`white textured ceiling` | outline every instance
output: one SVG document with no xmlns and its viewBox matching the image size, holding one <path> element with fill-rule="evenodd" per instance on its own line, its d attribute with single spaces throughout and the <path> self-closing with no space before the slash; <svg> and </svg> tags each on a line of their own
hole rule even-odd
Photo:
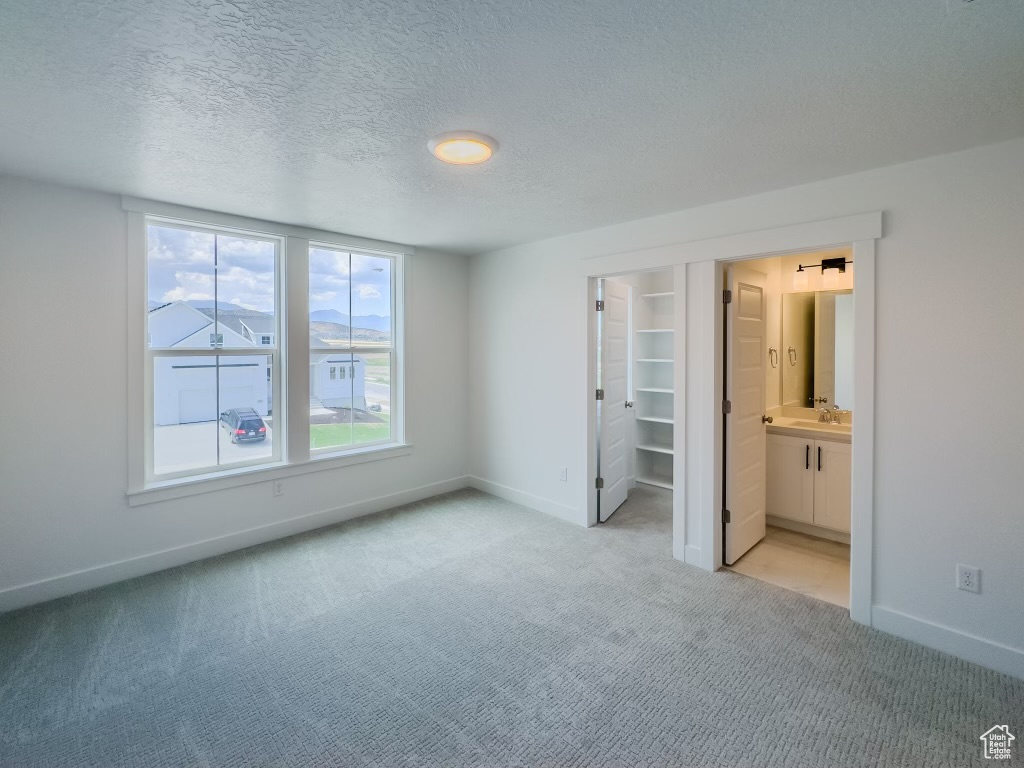
<svg viewBox="0 0 1024 768">
<path fill-rule="evenodd" d="M 948 13 L 946 0 L 604 0 L 499 2 L 495 0 L 102 0 L 0 0 L 0 171 L 418 245 L 475 252 L 1024 135 L 1024 1 L 978 0 Z M 455 128 L 481 131 L 497 137 L 502 149 L 485 167 L 442 166 L 426 152 L 427 138 Z"/>
</svg>

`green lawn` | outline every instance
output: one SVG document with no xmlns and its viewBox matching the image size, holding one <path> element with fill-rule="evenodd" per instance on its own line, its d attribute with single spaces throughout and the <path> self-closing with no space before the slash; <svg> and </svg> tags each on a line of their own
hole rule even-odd
<svg viewBox="0 0 1024 768">
<path fill-rule="evenodd" d="M 311 448 L 339 447 L 355 444 L 375 442 L 388 439 L 390 435 L 390 425 L 388 415 L 384 414 L 376 414 L 383 419 L 380 423 L 331 424 L 310 425 L 310 434 Z"/>
</svg>

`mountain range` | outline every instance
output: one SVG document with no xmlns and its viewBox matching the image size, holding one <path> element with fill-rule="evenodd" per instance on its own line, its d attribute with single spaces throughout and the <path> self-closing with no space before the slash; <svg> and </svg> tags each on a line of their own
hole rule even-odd
<svg viewBox="0 0 1024 768">
<path fill-rule="evenodd" d="M 356 330 L 361 329 L 384 332 L 391 331 L 391 317 L 376 315 L 361 315 L 351 316 L 333 309 L 326 310 L 316 310 L 310 313 L 310 321 L 315 322 L 329 323 L 334 325 L 351 326 Z M 186 300 L 185 303 L 197 309 L 211 309 L 215 306 L 222 312 L 230 312 L 239 316 L 250 316 L 264 314 L 270 314 L 246 309 L 238 305 L 226 302 L 215 302 L 211 300 Z M 149 300 L 148 304 L 149 311 L 162 306 L 165 302 Z"/>
<path fill-rule="evenodd" d="M 350 325 L 354 328 L 360 328 L 379 331 L 389 331 L 391 327 L 391 321 L 390 317 L 375 315 L 351 316 L 332 309 L 326 310 L 316 310 L 310 313 L 310 320 L 344 325 Z"/>
</svg>

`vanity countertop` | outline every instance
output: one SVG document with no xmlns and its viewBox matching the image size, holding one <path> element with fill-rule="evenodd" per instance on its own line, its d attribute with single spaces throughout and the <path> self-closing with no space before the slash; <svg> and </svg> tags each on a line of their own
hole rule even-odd
<svg viewBox="0 0 1024 768">
<path fill-rule="evenodd" d="M 803 419 L 780 416 L 775 416 L 773 423 L 765 425 L 769 434 L 778 434 L 817 439 L 826 439 L 846 443 L 852 443 L 851 425 L 847 424 L 832 424 Z"/>
</svg>

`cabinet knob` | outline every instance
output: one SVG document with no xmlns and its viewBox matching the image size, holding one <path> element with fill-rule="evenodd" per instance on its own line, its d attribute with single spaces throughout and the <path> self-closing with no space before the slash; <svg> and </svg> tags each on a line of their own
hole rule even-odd
<svg viewBox="0 0 1024 768">
<path fill-rule="evenodd" d="M 773 417 L 764 415 L 761 418 L 762 423 L 773 423 Z"/>
</svg>

